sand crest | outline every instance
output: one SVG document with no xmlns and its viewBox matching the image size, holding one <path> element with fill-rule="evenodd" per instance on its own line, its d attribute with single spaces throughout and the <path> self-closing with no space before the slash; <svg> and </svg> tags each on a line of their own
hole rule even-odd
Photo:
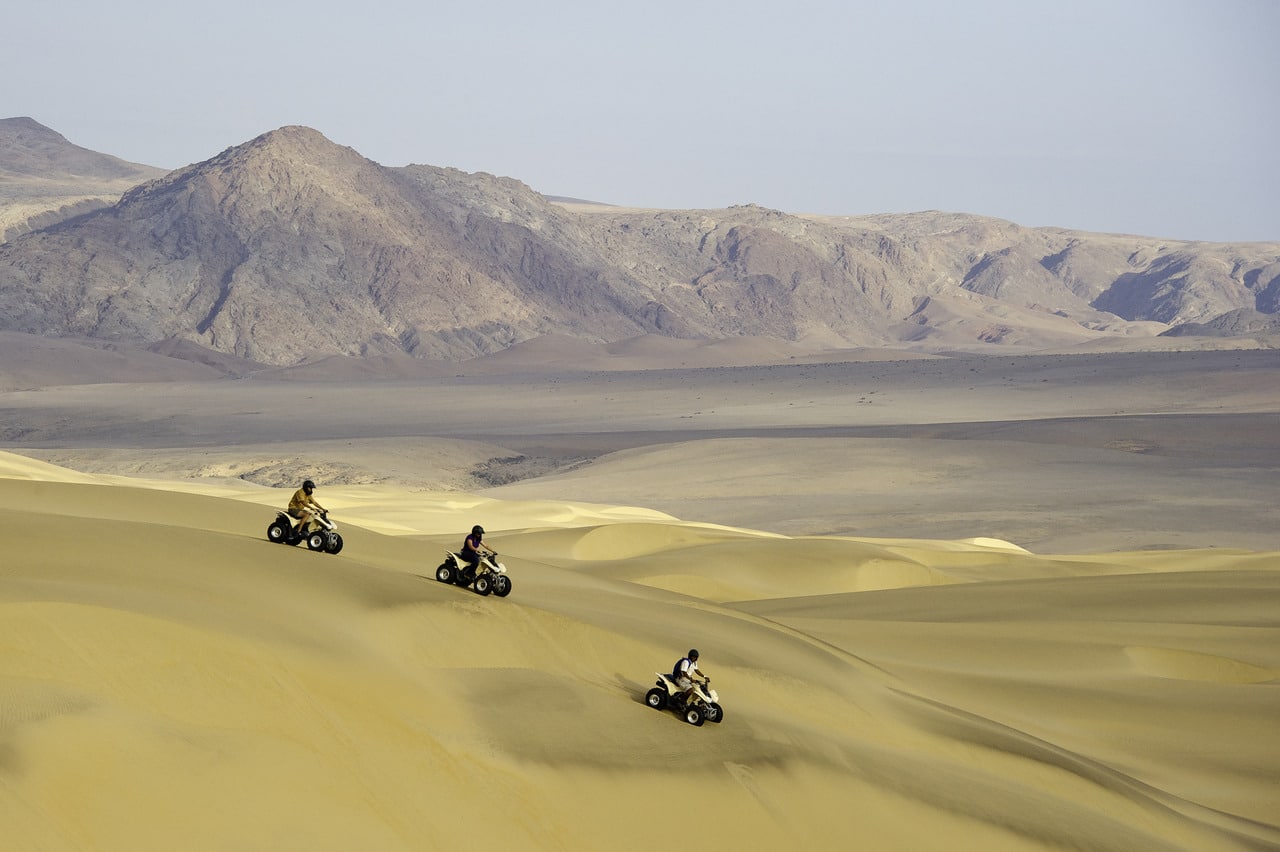
<svg viewBox="0 0 1280 852">
<path fill-rule="evenodd" d="M 6 540 L 0 579 L 0 824 L 11 849 L 643 849 L 661 840 L 670 813 L 695 808 L 685 839 L 698 848 L 1250 849 L 1279 845 L 1280 740 L 1273 735 L 1280 690 L 1280 555 L 1213 550 L 1045 557 L 995 539 L 936 541 L 791 536 L 681 520 L 649 509 L 354 485 L 324 489 L 347 544 L 337 557 L 267 543 L 263 531 L 288 489 L 210 481 L 148 480 L 80 473 L 0 452 L 0 521 Z M 641 702 L 654 676 L 690 645 L 698 646 L 727 712 L 724 723 L 694 728 Z M 484 521 L 515 582 L 510 598 L 485 598 L 432 579 L 439 556 L 474 521 Z"/>
</svg>

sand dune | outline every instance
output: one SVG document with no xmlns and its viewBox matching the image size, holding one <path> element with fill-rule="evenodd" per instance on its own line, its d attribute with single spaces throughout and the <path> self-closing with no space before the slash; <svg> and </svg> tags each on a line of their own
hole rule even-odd
<svg viewBox="0 0 1280 852">
<path fill-rule="evenodd" d="M 71 471 L 0 452 L 0 524 L 6 539 L 0 575 L 0 819 L 9 849 L 642 849 L 666 842 L 672 813 L 697 811 L 682 833 L 689 848 L 943 849 L 1248 849 L 1280 846 L 1280 739 L 1273 735 L 1280 702 L 1280 555 L 1226 550 L 1042 556 L 994 539 L 934 541 L 789 536 L 677 519 L 651 509 L 357 485 L 322 489 L 347 541 L 338 557 L 268 544 L 262 532 L 287 490 L 213 480 L 147 480 Z M 696 645 L 726 707 L 725 723 L 694 728 L 641 702 L 652 676 Z M 485 598 L 431 579 L 440 554 L 473 522 L 485 522 L 516 583 L 509 599 Z"/>
<path fill-rule="evenodd" d="M 995 537 L 1041 552 L 1227 547 L 1277 549 L 1276 474 L 1280 467 L 1280 352 L 1190 352 L 1183 353 L 922 359 L 656 371 L 540 372 L 389 380 L 277 381 L 265 378 L 63 386 L 3 394 L 0 446 L 82 470 L 144 477 L 237 479 L 280 487 L 306 475 L 333 484 L 378 484 L 394 488 L 480 492 L 499 499 L 571 501 L 645 507 L 683 518 L 786 534 L 945 539 Z M 647 349 L 658 342 L 638 339 L 620 348 Z M 369 368 L 345 363 L 340 374 Z"/>
<path fill-rule="evenodd" d="M 1088 446 L 1071 446 L 1045 433 L 1054 431 L 1048 423 L 1020 428 L 990 428 L 961 440 L 957 431 L 888 438 L 812 436 L 712 438 L 646 446 L 607 454 L 572 470 L 488 489 L 484 493 L 506 499 L 547 499 L 554 496 L 584 501 L 648 506 L 678 516 L 797 535 L 917 536 L 921 538 L 988 536 L 1051 552 L 1218 546 L 1269 548 L 1276 546 L 1276 509 L 1268 496 L 1274 476 L 1270 462 L 1204 463 L 1190 445 L 1195 432 L 1183 423 L 1178 438 L 1188 447 L 1183 458 L 1168 440 L 1158 459 L 1125 441 L 1155 441 L 1162 431 L 1157 423 L 1112 436 L 1100 430 Z M 1229 455 L 1231 440 L 1223 435 L 1220 421 L 1203 439 L 1218 442 L 1214 452 Z M 1061 426 L 1077 440 L 1088 440 L 1089 426 Z"/>
<path fill-rule="evenodd" d="M 220 372 L 208 366 L 167 357 L 129 346 L 117 347 L 101 341 L 83 341 L 49 338 L 0 330 L 0 391 L 70 384 L 123 381 L 172 381 L 209 379 L 218 377 Z"/>
<path fill-rule="evenodd" d="M 927 359 L 935 356 L 913 351 L 864 348 L 833 351 L 774 338 L 745 337 L 716 340 L 690 340 L 649 334 L 605 344 L 596 344 L 577 338 L 549 335 L 518 344 L 497 353 L 457 364 L 454 370 L 468 375 L 505 374 L 521 371 L 552 374 L 560 372 L 617 371 L 758 366 L 804 363 L 829 363 Z"/>
<path fill-rule="evenodd" d="M 819 364 L 756 340 L 713 347 L 640 339 L 583 350 L 552 339 L 453 373 L 391 359 L 342 359 L 230 380 L 206 380 L 163 361 L 125 362 L 66 347 L 22 363 L 0 357 L 0 387 L 34 387 L 2 394 L 0 465 L 0 849 L 647 849 L 676 842 L 695 849 L 1259 849 L 1280 847 L 1280 541 L 1277 537 L 1277 359 L 1274 352 L 865 360 Z M 727 709 L 724 723 L 694 727 L 642 704 L 653 675 L 696 645 Z M 347 543 L 337 557 L 267 543 L 264 530 L 302 475 L 315 477 Z M 479 521 L 514 577 L 511 597 L 483 597 L 433 580 L 442 553 Z M 672 816 L 693 810 L 699 818 L 671 836 Z M 75 376 L 123 383 L 50 386 Z"/>
</svg>

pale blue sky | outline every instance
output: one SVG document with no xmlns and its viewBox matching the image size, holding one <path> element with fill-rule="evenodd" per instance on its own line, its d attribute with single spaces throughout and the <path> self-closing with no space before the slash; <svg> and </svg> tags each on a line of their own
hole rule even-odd
<svg viewBox="0 0 1280 852">
<path fill-rule="evenodd" d="M 285 124 L 305 124 L 385 165 L 424 163 L 515 177 L 543 193 L 638 206 L 697 209 L 752 202 L 790 212 L 856 214 L 941 209 L 1002 217 L 1019 223 L 1203 240 L 1280 240 L 1280 0 L 900 0 L 890 3 L 824 0 L 651 1 L 623 6 L 583 0 L 450 0 L 446 2 L 228 0 L 198 7 L 154 0 L 51 0 L 8 5 L 0 32 L 0 117 L 29 116 L 85 147 L 159 167 L 182 167 Z"/>
</svg>

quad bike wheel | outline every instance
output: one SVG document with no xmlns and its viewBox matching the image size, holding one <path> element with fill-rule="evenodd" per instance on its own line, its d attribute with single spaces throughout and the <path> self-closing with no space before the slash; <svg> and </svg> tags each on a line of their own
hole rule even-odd
<svg viewBox="0 0 1280 852">
<path fill-rule="evenodd" d="M 307 535 L 306 542 L 308 549 L 315 551 L 322 551 L 325 547 L 325 543 L 326 537 L 324 533 L 319 531 L 313 531 Z"/>
<path fill-rule="evenodd" d="M 439 582 L 446 583 L 454 582 L 454 574 L 453 567 L 448 561 L 438 566 L 435 573 L 435 577 Z"/>
<path fill-rule="evenodd" d="M 715 723 L 719 723 L 723 721 L 724 715 L 722 707 L 717 703 L 712 702 L 706 709 L 705 716 L 706 720 Z"/>
<path fill-rule="evenodd" d="M 512 586 L 511 581 L 506 575 L 498 574 L 493 579 L 493 593 L 500 597 L 505 597 L 510 594 Z"/>
<path fill-rule="evenodd" d="M 705 719 L 703 709 L 698 706 L 690 706 L 685 709 L 683 714 L 685 721 L 694 726 L 703 726 Z"/>
<path fill-rule="evenodd" d="M 493 589 L 493 585 L 491 579 L 488 575 L 481 575 L 475 579 L 473 586 L 475 592 L 482 596 L 488 596 Z"/>
<path fill-rule="evenodd" d="M 288 530 L 279 522 L 273 522 L 267 529 L 267 539 L 274 543 L 285 543 L 288 538 Z"/>
<path fill-rule="evenodd" d="M 341 535 L 336 532 L 330 532 L 326 537 L 325 547 L 324 548 L 327 553 L 335 555 L 341 551 L 344 543 Z"/>
<path fill-rule="evenodd" d="M 653 709 L 662 710 L 667 704 L 667 695 L 664 690 L 657 688 L 653 688 L 648 691 L 645 698 L 646 704 Z"/>
</svg>

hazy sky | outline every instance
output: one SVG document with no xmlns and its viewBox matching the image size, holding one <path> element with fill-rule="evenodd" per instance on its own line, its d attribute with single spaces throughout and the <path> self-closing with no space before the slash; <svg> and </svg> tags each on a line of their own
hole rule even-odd
<svg viewBox="0 0 1280 852">
<path fill-rule="evenodd" d="M 1002 217 L 1020 223 L 1204 240 L 1280 240 L 1280 0 L 885 0 L 566 2 L 559 0 L 367 0 L 363 2 L 236 0 L 197 5 L 155 0 L 54 0 L 6 4 L 0 34 L 0 117 L 30 116 L 84 147 L 163 168 L 185 166 L 283 125 L 304 124 L 386 166 L 423 163 L 515 177 L 541 192 L 634 206 L 695 209 L 753 202 L 790 212 L 856 214 L 941 209 Z"/>
</svg>

